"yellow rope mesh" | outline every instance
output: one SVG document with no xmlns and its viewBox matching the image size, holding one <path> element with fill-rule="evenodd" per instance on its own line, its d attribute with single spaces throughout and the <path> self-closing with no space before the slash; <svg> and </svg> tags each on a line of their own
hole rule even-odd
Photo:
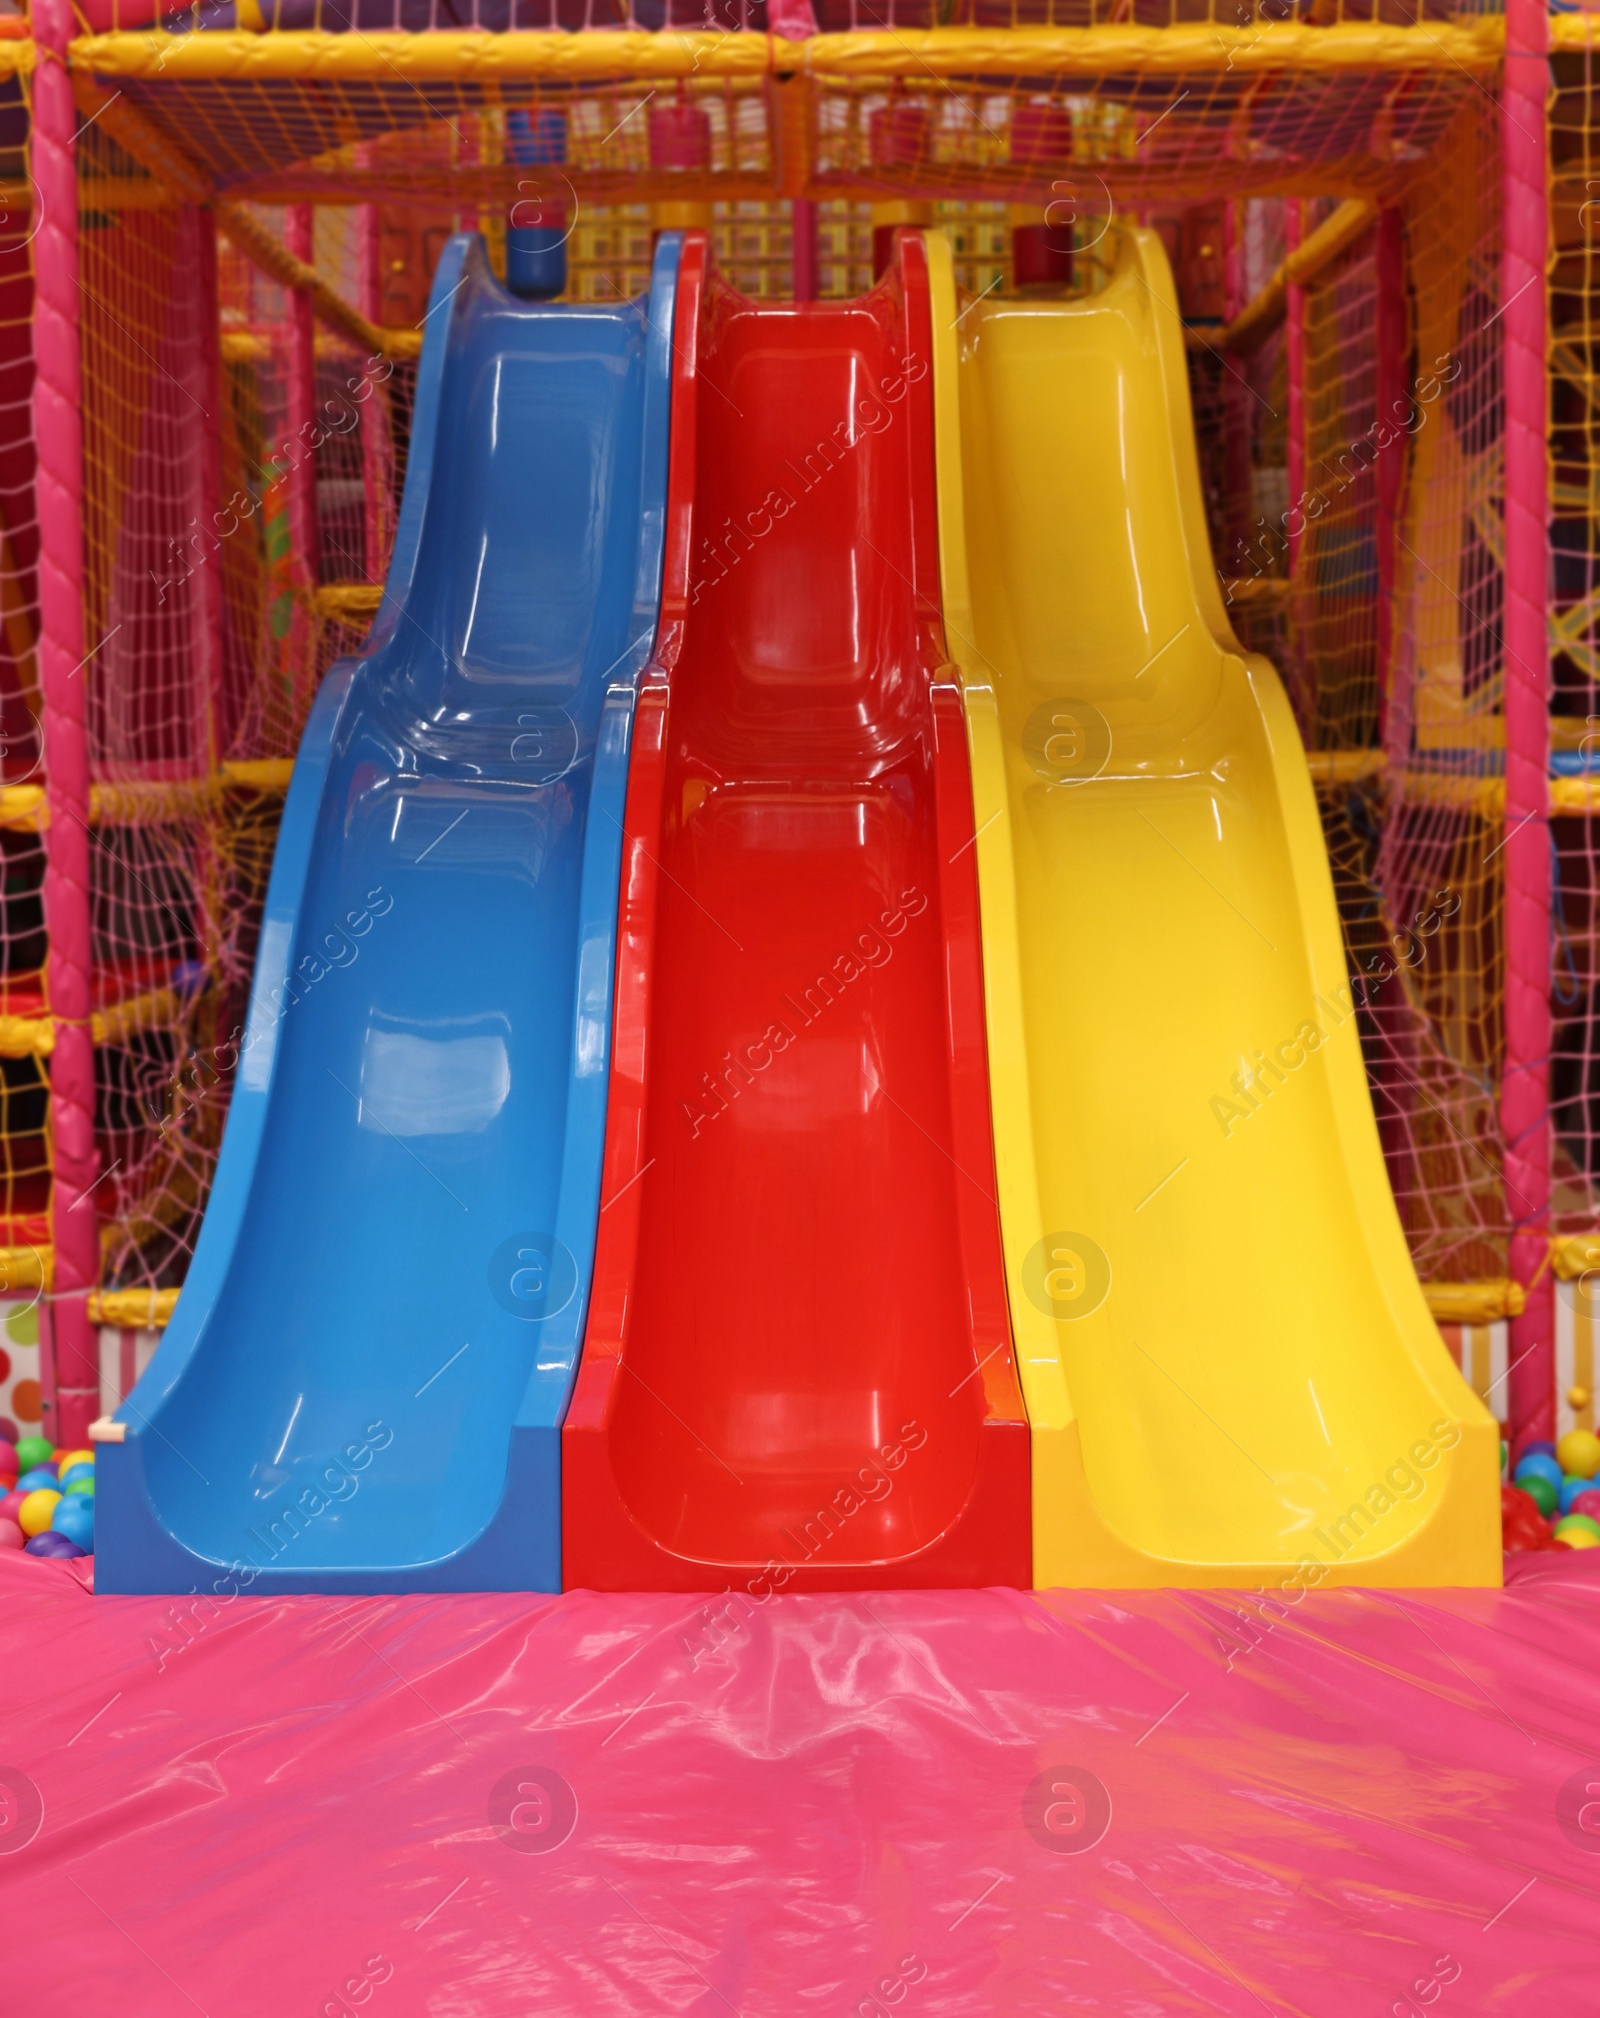
<svg viewBox="0 0 1600 2018">
<path fill-rule="evenodd" d="M 1585 771 L 1600 753 L 1600 705 L 1594 688 L 1600 676 L 1600 414 L 1596 393 L 1600 363 L 1600 260 L 1596 257 L 1600 190 L 1600 72 L 1591 56 L 1568 54 L 1555 58 L 1551 127 L 1553 266 L 1550 297 L 1553 596 L 1551 642 L 1559 741 L 1567 746 L 1564 764 Z M 1552 1102 L 1556 1144 L 1554 1222 L 1561 1229 L 1593 1228 L 1600 1167 L 1600 950 L 1595 903 L 1600 838 L 1593 815 L 1576 813 L 1553 822 L 1557 893 L 1554 923 Z M 1557 807 L 1587 788 L 1575 777 L 1558 785 Z M 1593 1304 L 1586 1301 L 1581 1317 L 1592 1328 Z"/>
</svg>

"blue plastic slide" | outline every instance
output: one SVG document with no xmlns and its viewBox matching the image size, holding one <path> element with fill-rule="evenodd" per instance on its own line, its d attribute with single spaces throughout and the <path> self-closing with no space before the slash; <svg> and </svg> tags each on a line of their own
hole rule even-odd
<svg viewBox="0 0 1600 2018">
<path fill-rule="evenodd" d="M 526 304 L 497 285 L 476 237 L 454 238 L 440 260 L 426 326 L 401 520 L 382 611 L 367 656 L 330 672 L 307 725 L 284 812 L 221 1159 L 192 1267 L 167 1335 L 99 1453 L 97 1588 L 121 1592 L 206 1591 L 240 1577 L 258 1592 L 560 1588 L 559 1432 L 583 1335 L 599 1206 L 623 808 L 636 679 L 655 641 L 665 497 L 672 320 L 679 239 L 662 238 L 647 300 L 614 308 Z"/>
</svg>

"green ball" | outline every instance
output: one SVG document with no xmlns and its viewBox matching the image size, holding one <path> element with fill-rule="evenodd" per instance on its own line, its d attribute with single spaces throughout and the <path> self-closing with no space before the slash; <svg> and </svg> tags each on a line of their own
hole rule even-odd
<svg viewBox="0 0 1600 2018">
<path fill-rule="evenodd" d="M 1548 1478 L 1536 1473 L 1527 1473 L 1516 1482 L 1516 1487 L 1535 1501 L 1541 1512 L 1547 1519 L 1552 1516 L 1558 1506 L 1558 1489 Z"/>
<path fill-rule="evenodd" d="M 1600 1522 L 1588 1515 L 1575 1513 L 1568 1513 L 1556 1524 L 1555 1533 L 1558 1537 L 1575 1528 L 1580 1528 L 1594 1535 L 1597 1541 L 1600 1541 Z"/>
<path fill-rule="evenodd" d="M 36 1435 L 21 1438 L 16 1446 L 19 1474 L 44 1464 L 53 1453 L 54 1446 L 48 1438 Z"/>
<path fill-rule="evenodd" d="M 73 1481 L 64 1489 L 67 1494 L 94 1496 L 95 1484 L 92 1477 Z"/>
</svg>

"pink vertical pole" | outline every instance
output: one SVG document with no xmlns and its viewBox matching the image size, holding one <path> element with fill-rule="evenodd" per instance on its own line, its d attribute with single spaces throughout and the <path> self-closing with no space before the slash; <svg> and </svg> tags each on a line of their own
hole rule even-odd
<svg viewBox="0 0 1600 2018">
<path fill-rule="evenodd" d="M 1307 418 L 1305 408 L 1305 291 L 1302 285 L 1290 283 L 1286 291 L 1286 384 L 1287 388 L 1286 459 L 1289 518 L 1286 530 L 1288 546 L 1288 572 L 1292 582 L 1298 572 L 1304 525 Z M 1303 207 L 1300 199 L 1290 199 L 1285 206 L 1285 251 L 1291 254 L 1299 248 L 1303 233 Z M 1298 658 L 1297 626 L 1294 641 Z"/>
<path fill-rule="evenodd" d="M 39 60 L 33 83 L 31 167 L 36 193 L 33 422 L 37 456 L 36 495 L 39 536 L 39 666 L 48 817 L 43 902 L 49 938 L 49 996 L 54 1029 L 50 1117 L 54 1178 L 51 1197 L 53 1280 L 46 1332 L 46 1431 L 60 1444 L 81 1445 L 99 1408 L 98 1346 L 86 1302 L 98 1279 L 98 1223 L 90 1193 L 97 1175 L 94 1054 L 92 1042 L 92 904 L 84 625 L 83 488 L 75 129 L 77 116 L 65 58 L 73 27 L 71 0 L 35 0 L 33 23 Z"/>
<path fill-rule="evenodd" d="M 818 255 L 817 204 L 813 201 L 796 197 L 791 204 L 792 230 L 792 291 L 795 302 L 815 301 L 818 291 Z"/>
<path fill-rule="evenodd" d="M 316 455 L 311 445 L 316 413 L 315 322 L 312 298 L 308 290 L 296 289 L 290 295 L 290 334 L 286 387 L 286 408 L 292 473 L 289 482 L 290 535 L 296 563 L 312 586 L 319 580 L 319 548 L 316 482 Z M 314 211 L 311 205 L 294 205 L 286 211 L 285 240 L 288 251 L 309 266 L 314 261 Z"/>
<path fill-rule="evenodd" d="M 1549 1113 L 1551 856 L 1548 821 L 1549 657 L 1547 640 L 1548 516 L 1546 332 L 1548 28 L 1544 0 L 1506 0 L 1506 46 L 1500 124 L 1503 169 L 1502 342 L 1504 394 L 1504 476 L 1505 900 L 1506 1000 L 1500 1108 L 1512 1275 L 1527 1291 L 1526 1311 L 1510 1323 L 1508 1425 L 1513 1446 L 1555 1434 L 1554 1297 L 1548 1265 L 1551 1165 Z"/>
</svg>

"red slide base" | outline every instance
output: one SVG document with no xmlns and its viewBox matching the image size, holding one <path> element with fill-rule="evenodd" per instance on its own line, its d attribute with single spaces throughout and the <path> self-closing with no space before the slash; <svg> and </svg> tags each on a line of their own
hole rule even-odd
<svg viewBox="0 0 1600 2018">
<path fill-rule="evenodd" d="M 703 239 L 690 237 L 680 284 L 666 588 L 659 658 L 640 695 L 626 816 L 613 1073 L 594 1294 L 578 1383 L 563 1433 L 563 1575 L 568 1588 L 850 1587 L 1030 1583 L 1029 1438 L 1012 1356 L 994 1197 L 970 787 L 961 703 L 945 669 L 937 590 L 926 278 L 921 241 L 910 237 L 880 288 L 850 305 L 758 307 L 706 275 Z"/>
</svg>

